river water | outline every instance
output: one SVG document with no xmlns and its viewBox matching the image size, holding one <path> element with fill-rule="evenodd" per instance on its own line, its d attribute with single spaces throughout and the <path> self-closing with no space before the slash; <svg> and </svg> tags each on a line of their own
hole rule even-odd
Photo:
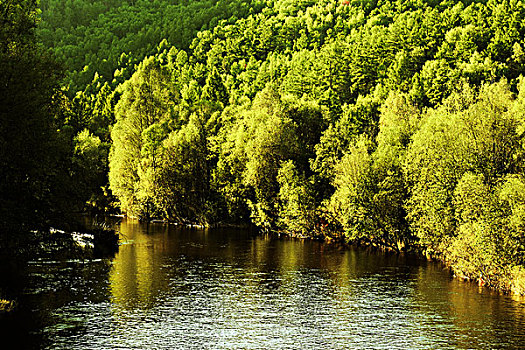
<svg viewBox="0 0 525 350">
<path fill-rule="evenodd" d="M 122 232 L 125 242 L 114 258 L 88 261 L 72 260 L 61 261 L 35 260 L 23 267 L 3 266 L 0 287 L 4 295 L 15 296 L 19 304 L 15 312 L 0 316 L 0 329 L 3 343 L 14 339 L 13 349 L 336 349 L 490 349 L 525 348 L 525 300 L 501 295 L 455 279 L 440 265 L 411 257 L 358 249 L 349 249 L 317 242 L 259 236 L 249 231 L 234 229 L 208 230 L 184 230 L 165 224 L 143 224 L 125 219 L 116 227 Z"/>
</svg>

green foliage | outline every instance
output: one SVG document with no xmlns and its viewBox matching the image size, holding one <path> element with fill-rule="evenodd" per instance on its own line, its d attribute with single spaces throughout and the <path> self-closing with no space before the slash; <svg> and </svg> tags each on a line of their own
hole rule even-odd
<svg viewBox="0 0 525 350">
<path fill-rule="evenodd" d="M 188 123 L 179 130 L 171 132 L 168 138 L 164 140 L 161 164 L 156 178 L 145 180 L 153 183 L 154 189 L 147 194 L 157 210 L 161 211 L 161 216 L 176 222 L 207 224 L 216 220 L 214 209 L 210 202 L 209 175 L 209 170 L 207 162 L 207 152 L 205 132 L 202 119 L 193 114 Z M 148 185 L 139 187 L 147 189 Z M 143 200 L 140 202 L 149 202 Z"/>
<path fill-rule="evenodd" d="M 444 255 L 457 273 L 473 279 L 481 279 L 490 285 L 506 289 L 514 289 L 511 270 L 523 264 L 523 232 L 521 226 L 521 197 L 518 192 L 522 185 L 522 159 L 523 149 L 520 131 L 520 114 L 515 112 L 515 105 L 520 103 L 520 99 L 515 100 L 509 90 L 506 81 L 480 87 L 479 94 L 468 88 L 451 96 L 442 107 L 428 113 L 424 116 L 421 129 L 415 135 L 407 156 L 405 170 L 411 182 L 411 196 L 407 204 L 408 216 L 415 233 L 431 253 Z"/>
<path fill-rule="evenodd" d="M 515 284 L 519 281 L 514 276 L 524 264 L 525 259 L 523 203 L 524 183 L 520 176 L 510 175 L 500 185 L 493 189 L 483 181 L 483 176 L 470 173 L 465 173 L 456 187 L 454 201 L 458 226 L 456 235 L 452 240 L 447 251 L 447 258 L 457 273 L 472 279 L 480 279 L 487 284 L 507 290 L 515 289 L 523 291 L 522 287 Z"/>
<path fill-rule="evenodd" d="M 216 68 L 214 67 L 211 72 L 206 79 L 206 83 L 203 88 L 202 93 L 202 99 L 212 102 L 221 103 L 223 106 L 227 104 L 229 99 L 228 92 L 225 87 L 223 81 Z"/>
<path fill-rule="evenodd" d="M 406 150 L 412 135 L 418 126 L 419 118 L 418 110 L 408 101 L 406 96 L 391 93 L 382 106 L 382 111 L 379 123 L 379 131 L 375 144 L 362 137 L 350 148 L 350 152 L 346 154 L 335 168 L 335 177 L 333 183 L 335 191 L 330 200 L 329 209 L 346 232 L 347 238 L 352 241 L 363 242 L 385 246 L 398 250 L 406 248 L 412 240 L 405 219 L 406 215 L 404 205 L 407 198 L 407 188 L 402 170 L 402 166 L 405 156 Z"/>
<path fill-rule="evenodd" d="M 280 98 L 276 91 L 269 87 L 259 94 L 254 102 L 253 110 L 247 116 L 247 129 L 246 142 L 243 146 L 247 161 L 243 173 L 243 184 L 254 190 L 254 198 L 248 200 L 255 223 L 266 229 L 270 229 L 275 223 L 276 218 L 275 211 L 275 199 L 279 191 L 276 179 L 282 161 L 292 158 L 298 151 L 298 142 L 296 126 L 291 119 L 279 110 Z"/>
<path fill-rule="evenodd" d="M 280 189 L 278 194 L 279 204 L 277 208 L 277 213 L 279 220 L 278 226 L 289 232 L 298 233 L 304 236 L 311 236 L 316 234 L 316 230 L 315 226 L 317 219 L 314 184 L 306 178 L 304 174 L 299 174 L 292 160 L 290 160 L 282 163 L 277 176 L 277 181 Z"/>
<path fill-rule="evenodd" d="M 497 227 L 498 222 L 493 222 L 496 218 L 494 198 L 489 188 L 483 181 L 483 176 L 470 173 L 465 173 L 458 182 L 454 192 L 454 206 L 456 214 L 457 230 L 448 247 L 447 256 L 457 273 L 474 278 L 479 277 L 489 281 L 494 277 L 505 263 L 499 253 L 498 244 L 500 233 Z"/>
<path fill-rule="evenodd" d="M 109 184 L 123 212 L 146 219 L 158 217 L 184 223 L 252 223 L 267 231 L 277 230 L 304 236 L 327 235 L 398 250 L 416 248 L 447 260 L 457 273 L 508 289 L 523 289 L 523 197 L 525 114 L 525 52 L 525 6 L 520 2 L 355 1 L 345 2 L 227 0 L 223 1 L 61 1 L 45 0 L 38 36 L 66 64 L 71 100 L 55 97 L 60 109 L 56 121 L 71 146 L 69 157 L 75 161 L 70 173 L 84 172 L 82 192 L 96 194 L 104 187 L 104 153 L 110 143 Z M 3 54 L 23 55 L 23 44 L 6 45 Z M 15 40 L 18 30 L 1 28 L 2 40 Z M 34 24 L 36 11 L 29 20 L 14 21 L 23 29 Z"/>
<path fill-rule="evenodd" d="M 449 104 L 427 112 L 422 121 L 422 126 L 415 134 L 406 154 L 404 169 L 405 176 L 410 186 L 410 197 L 407 204 L 407 216 L 413 231 L 420 239 L 421 244 L 431 252 L 441 252 L 441 244 L 446 243 L 445 237 L 454 233 L 454 210 L 452 201 L 454 189 L 458 180 L 467 169 L 466 164 L 468 160 L 464 158 L 465 146 L 462 139 L 469 132 L 461 117 L 461 107 L 451 101 Z M 471 91 L 465 89 L 462 96 L 458 96 L 457 100 L 471 99 Z"/>
<path fill-rule="evenodd" d="M 370 212 L 371 208 L 370 200 L 372 196 L 370 188 L 370 182 L 372 177 L 371 170 L 372 160 L 370 154 L 370 141 L 364 137 L 357 140 L 354 144 L 350 146 L 347 152 L 334 169 L 335 173 L 333 184 L 336 189 L 327 206 L 328 210 L 341 224 L 349 240 L 357 241 L 366 236 L 367 238 L 368 228 L 373 231 L 374 222 Z"/>
<path fill-rule="evenodd" d="M 51 0 L 41 0 L 41 24 L 38 29 L 38 36 L 45 46 L 52 48 L 58 59 L 63 61 L 68 70 L 67 83 L 72 94 L 82 89 L 84 85 L 90 82 L 96 72 L 108 83 L 113 80 L 115 70 L 126 68 L 119 61 L 123 52 L 131 55 L 133 62 L 138 64 L 145 56 L 154 54 L 158 44 L 164 39 L 181 48 L 188 48 L 198 31 L 233 16 L 246 17 L 249 11 L 259 7 L 256 1 L 228 0 L 219 2 L 208 0 L 190 1 L 170 1 L 164 0 L 148 1 L 138 0 L 133 2 L 122 0 L 77 0 L 73 1 Z"/>
<path fill-rule="evenodd" d="M 67 130 L 58 130 L 63 127 L 60 120 L 62 104 L 65 102 L 60 92 L 58 82 L 60 75 L 58 67 L 51 58 L 38 48 L 34 34 L 37 15 L 36 1 L 16 1 L 9 0 L 0 2 L 0 167 L 0 239 L 9 233 L 26 232 L 30 230 L 55 223 L 64 216 L 64 209 L 70 205 L 62 199 L 67 199 L 71 187 L 67 186 L 69 162 L 68 163 Z"/>
<path fill-rule="evenodd" d="M 139 216 L 149 213 L 150 209 L 141 204 L 140 198 L 150 198 L 141 193 L 141 187 L 137 185 L 141 178 L 151 173 L 148 168 L 152 167 L 154 172 L 156 165 L 156 149 L 159 143 L 159 128 L 151 128 L 156 123 L 167 123 L 169 127 L 177 122 L 174 113 L 174 106 L 177 96 L 177 91 L 173 92 L 168 88 L 170 81 L 170 71 L 154 57 L 150 57 L 143 62 L 131 78 L 121 87 L 122 96 L 115 108 L 116 122 L 111 132 L 113 143 L 110 155 L 110 165 L 109 178 L 111 189 L 120 201 L 122 210 L 130 214 Z"/>
<path fill-rule="evenodd" d="M 79 202 L 88 204 L 86 208 L 96 212 L 100 211 L 104 212 L 110 210 L 111 200 L 108 195 L 107 180 L 107 174 L 108 170 L 107 161 L 109 150 L 109 145 L 101 141 L 99 137 L 92 134 L 88 129 L 84 129 L 74 137 L 73 141 L 74 145 L 74 149 L 72 161 L 75 181 L 76 193 Z"/>
<path fill-rule="evenodd" d="M 379 108 L 380 104 L 379 99 L 371 96 L 358 98 L 355 104 L 343 106 L 343 112 L 339 119 L 329 125 L 323 133 L 315 147 L 316 156 L 312 163 L 312 169 L 329 179 L 333 178 L 333 168 L 351 144 L 359 135 L 364 134 L 373 139 L 377 135 L 377 131 L 379 115 Z"/>
</svg>

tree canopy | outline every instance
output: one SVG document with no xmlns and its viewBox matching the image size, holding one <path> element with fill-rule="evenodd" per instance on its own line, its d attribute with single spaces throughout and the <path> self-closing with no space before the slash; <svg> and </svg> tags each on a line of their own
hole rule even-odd
<svg viewBox="0 0 525 350">
<path fill-rule="evenodd" d="M 45 203 L 61 175 L 52 169 L 67 169 L 61 181 L 80 183 L 73 195 L 93 209 L 107 210 L 115 205 L 124 213 L 144 219 L 161 218 L 180 223 L 221 224 L 254 224 L 262 229 L 303 236 L 335 238 L 398 250 L 419 250 L 448 262 L 457 274 L 501 288 L 524 293 L 523 163 L 525 43 L 525 5 L 516 0 L 444 2 L 417 0 L 385 1 L 249 1 L 245 0 L 157 1 L 41 0 L 41 14 L 32 1 L 2 1 L 1 45 L 2 101 L 1 149 L 3 213 L 19 203 Z M 66 78 L 61 80 L 49 58 L 52 54 L 63 66 Z M 63 166 L 42 167 L 42 161 Z M 30 205 L 25 212 L 36 212 Z"/>
</svg>

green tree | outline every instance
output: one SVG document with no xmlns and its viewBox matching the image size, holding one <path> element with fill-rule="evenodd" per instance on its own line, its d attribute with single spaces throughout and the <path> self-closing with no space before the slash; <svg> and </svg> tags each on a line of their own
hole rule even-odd
<svg viewBox="0 0 525 350">
<path fill-rule="evenodd" d="M 225 87 L 223 81 L 216 68 L 214 66 L 211 72 L 206 79 L 206 83 L 203 88 L 202 93 L 202 98 L 208 101 L 221 103 L 223 106 L 228 104 L 229 96 L 228 92 Z"/>
<path fill-rule="evenodd" d="M 307 179 L 304 174 L 298 172 L 292 160 L 283 162 L 278 172 L 277 179 L 279 187 L 277 213 L 279 219 L 277 226 L 285 231 L 304 236 L 314 236 L 318 234 L 315 225 L 318 221 L 317 214 L 315 196 L 314 184 Z"/>
<path fill-rule="evenodd" d="M 61 127 L 60 121 L 62 100 L 59 88 L 60 71 L 56 63 L 37 45 L 34 33 L 38 15 L 36 1 L 5 0 L 0 3 L 0 175 L 0 234 L 4 234 L 25 231 L 58 222 L 63 215 L 66 205 L 61 201 L 71 189 L 66 184 L 67 180 L 68 156 L 66 134 L 57 132 Z"/>
<path fill-rule="evenodd" d="M 421 128 L 416 134 L 407 154 L 405 170 L 411 185 L 411 197 L 408 203 L 408 212 L 414 231 L 420 238 L 423 244 L 431 249 L 442 252 L 448 243 L 450 236 L 454 234 L 457 223 L 455 216 L 454 191 L 458 183 L 467 171 L 482 177 L 483 181 L 493 192 L 495 184 L 505 176 L 519 171 L 521 164 L 520 158 L 522 153 L 519 135 L 516 131 L 517 125 L 516 115 L 512 111 L 512 97 L 505 80 L 495 84 L 485 86 L 477 93 L 463 85 L 463 92 L 452 95 L 443 106 L 431 111 L 424 117 Z"/>
<path fill-rule="evenodd" d="M 325 205 L 334 218 L 339 222 L 345 233 L 347 239 L 357 243 L 360 239 L 368 240 L 369 236 L 367 234 L 376 227 L 370 212 L 371 207 L 370 202 L 372 195 L 370 191 L 369 181 L 371 180 L 371 168 L 372 160 L 370 154 L 371 142 L 364 136 L 357 139 L 348 149 L 346 153 L 334 169 L 335 175 L 333 182 L 335 191 L 328 202 Z"/>
<path fill-rule="evenodd" d="M 76 192 L 79 198 L 78 202 L 87 204 L 89 209 L 95 211 L 108 209 L 107 176 L 107 162 L 109 146 L 101 141 L 99 137 L 90 133 L 88 129 L 84 129 L 74 137 L 74 141 L 73 166 Z"/>
<path fill-rule="evenodd" d="M 176 120 L 174 109 L 178 96 L 177 92 L 171 91 L 169 87 L 171 76 L 170 71 L 154 57 L 150 57 L 141 63 L 131 79 L 122 86 L 122 96 L 115 108 L 116 123 L 113 128 L 111 134 L 113 143 L 109 158 L 110 162 L 109 178 L 112 191 L 120 201 L 121 209 L 131 215 L 141 216 L 150 212 L 141 203 L 137 196 L 140 189 L 140 174 L 147 174 L 148 170 L 140 167 L 149 166 L 149 162 L 143 163 L 141 153 L 150 134 L 144 132 L 154 124 L 168 122 L 168 129 Z"/>
<path fill-rule="evenodd" d="M 207 224 L 215 222 L 215 210 L 210 193 L 210 172 L 207 159 L 208 154 L 206 136 L 202 117 L 193 114 L 189 122 L 180 129 L 172 132 L 164 142 L 161 162 L 158 177 L 157 190 L 153 199 L 156 207 L 162 211 L 162 216 L 173 221 L 181 223 L 194 223 Z"/>
</svg>

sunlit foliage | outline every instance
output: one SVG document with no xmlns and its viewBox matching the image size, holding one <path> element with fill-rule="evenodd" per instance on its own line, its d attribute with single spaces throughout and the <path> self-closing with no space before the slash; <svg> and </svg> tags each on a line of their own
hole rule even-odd
<svg viewBox="0 0 525 350">
<path fill-rule="evenodd" d="M 156 217 L 182 223 L 221 224 L 255 224 L 261 229 L 305 236 L 329 236 L 399 250 L 415 249 L 447 261 L 457 274 L 503 288 L 521 289 L 524 271 L 523 193 L 525 113 L 522 76 L 525 72 L 525 5 L 513 0 L 477 2 L 393 1 L 174 1 L 42 1 L 42 22 L 37 34 L 66 66 L 70 100 L 63 99 L 62 121 L 67 130 L 74 165 L 90 174 L 81 179 L 88 192 L 109 193 L 100 174 L 107 170 L 103 155 L 109 150 L 109 185 L 122 212 L 145 219 Z"/>
</svg>

